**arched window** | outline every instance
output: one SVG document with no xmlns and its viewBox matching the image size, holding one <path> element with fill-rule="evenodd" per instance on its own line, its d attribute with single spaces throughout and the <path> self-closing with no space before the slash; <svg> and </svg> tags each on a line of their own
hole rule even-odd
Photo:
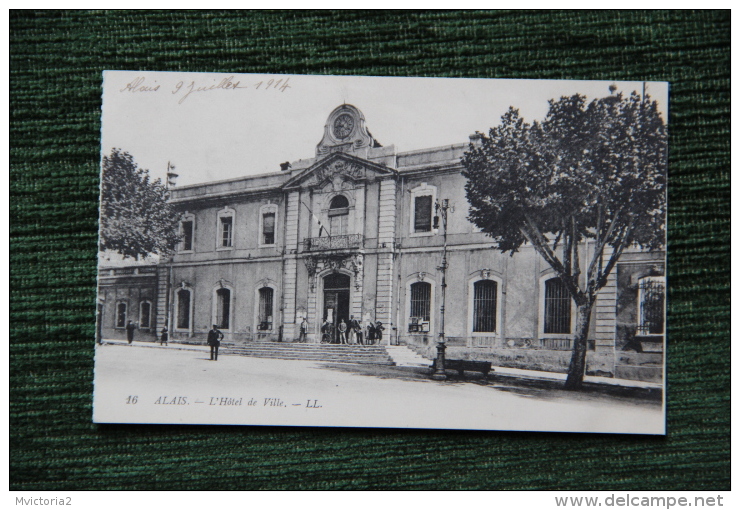
<svg viewBox="0 0 740 510">
<path fill-rule="evenodd" d="M 273 314 L 274 290 L 269 287 L 264 287 L 259 289 L 259 300 L 258 323 L 257 329 L 261 331 L 268 331 L 273 329 Z"/>
<path fill-rule="evenodd" d="M 337 195 L 331 200 L 330 205 L 330 209 L 340 209 L 349 207 L 349 202 L 345 195 Z"/>
<path fill-rule="evenodd" d="M 230 330 L 231 293 L 230 289 L 226 288 L 221 288 L 216 291 L 216 313 L 215 322 L 220 329 Z"/>
<path fill-rule="evenodd" d="M 190 330 L 191 299 L 191 292 L 187 289 L 181 289 L 177 291 L 177 302 L 176 329 L 185 330 Z"/>
<path fill-rule="evenodd" d="M 665 289 L 665 281 L 664 277 L 647 276 L 639 279 L 638 288 L 639 318 L 639 324 L 637 330 L 637 335 L 662 335 L 664 332 L 664 311 Z"/>
<path fill-rule="evenodd" d="M 116 306 L 116 328 L 123 328 L 126 326 L 127 316 L 127 303 L 123 302 L 118 302 Z"/>
<path fill-rule="evenodd" d="M 474 283 L 473 302 L 473 332 L 496 332 L 497 324 L 497 282 L 490 280 L 480 280 Z"/>
<path fill-rule="evenodd" d="M 417 318 L 422 321 L 430 321 L 431 297 L 431 284 L 426 282 L 415 282 L 410 287 L 410 313 L 412 318 Z"/>
<path fill-rule="evenodd" d="M 560 279 L 556 277 L 550 279 L 545 282 L 544 308 L 544 327 L 543 332 L 546 334 L 567 334 L 571 333 L 571 298 L 570 294 Z"/>
<path fill-rule="evenodd" d="M 147 329 L 151 327 L 151 318 L 152 320 L 151 311 L 151 303 L 148 301 L 143 301 L 140 303 L 139 320 L 139 327 L 142 328 Z"/>
<path fill-rule="evenodd" d="M 343 195 L 338 195 L 331 199 L 328 215 L 329 215 L 330 231 L 330 236 L 346 235 L 348 231 L 349 207 L 349 200 Z"/>
</svg>

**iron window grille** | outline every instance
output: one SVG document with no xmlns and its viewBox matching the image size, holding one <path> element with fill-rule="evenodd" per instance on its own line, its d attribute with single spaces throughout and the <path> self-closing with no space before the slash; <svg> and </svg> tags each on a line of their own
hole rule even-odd
<svg viewBox="0 0 740 510">
<path fill-rule="evenodd" d="M 571 297 L 565 286 L 559 278 L 553 278 L 545 282 L 544 334 L 567 334 L 571 333 Z"/>
<path fill-rule="evenodd" d="M 488 280 L 482 280 L 474 283 L 474 303 L 473 332 L 496 332 L 497 289 L 497 282 Z"/>
<path fill-rule="evenodd" d="M 665 283 L 663 277 L 647 277 L 639 280 L 638 288 L 639 304 L 639 324 L 637 329 L 639 335 L 662 335 L 664 332 L 664 313 L 665 291 Z"/>
</svg>

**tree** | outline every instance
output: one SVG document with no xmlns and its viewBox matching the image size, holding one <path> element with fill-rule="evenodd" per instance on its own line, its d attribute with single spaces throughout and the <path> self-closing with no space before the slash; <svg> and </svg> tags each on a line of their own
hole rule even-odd
<svg viewBox="0 0 740 510">
<path fill-rule="evenodd" d="M 180 239 L 178 232 L 178 217 L 173 208 L 168 202 L 168 191 L 159 178 L 151 182 L 148 170 L 139 168 L 130 154 L 114 148 L 109 156 L 104 156 L 102 165 L 100 251 L 114 250 L 125 257 L 140 258 L 151 254 L 166 255 L 171 253 Z"/>
<path fill-rule="evenodd" d="M 627 97 L 620 93 L 587 103 L 585 97 L 578 94 L 549 101 L 550 109 L 544 121 L 527 124 L 513 107 L 504 115 L 499 126 L 491 129 L 488 136 L 480 134 L 481 143 L 471 145 L 463 158 L 467 197 L 471 206 L 468 218 L 493 238 L 497 249 L 514 254 L 525 243 L 529 243 L 557 274 L 577 306 L 577 315 L 572 354 L 565 389 L 580 389 L 583 381 L 591 312 L 599 290 L 603 287 L 625 248 L 635 245 L 647 250 L 661 249 L 665 242 L 667 134 L 655 101 L 634 93 Z M 591 240 L 593 255 L 583 266 L 581 260 L 584 240 Z"/>
</svg>

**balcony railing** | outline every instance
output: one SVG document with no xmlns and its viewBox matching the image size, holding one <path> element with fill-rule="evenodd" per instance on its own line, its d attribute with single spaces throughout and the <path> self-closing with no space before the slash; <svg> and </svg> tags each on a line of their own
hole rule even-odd
<svg viewBox="0 0 740 510">
<path fill-rule="evenodd" d="M 305 251 L 316 251 L 342 249 L 362 248 L 363 244 L 363 234 L 351 234 L 349 235 L 344 235 L 320 237 L 308 238 L 304 239 L 304 245 Z"/>
</svg>

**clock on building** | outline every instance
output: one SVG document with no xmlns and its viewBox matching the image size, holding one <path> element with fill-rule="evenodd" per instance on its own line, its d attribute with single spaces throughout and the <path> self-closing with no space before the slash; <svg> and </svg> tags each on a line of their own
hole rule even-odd
<svg viewBox="0 0 740 510">
<path fill-rule="evenodd" d="M 352 133 L 354 126 L 354 121 L 351 115 L 344 113 L 346 114 L 339 115 L 335 120 L 333 126 L 333 133 L 336 138 L 340 139 L 344 139 L 348 137 Z"/>
</svg>

